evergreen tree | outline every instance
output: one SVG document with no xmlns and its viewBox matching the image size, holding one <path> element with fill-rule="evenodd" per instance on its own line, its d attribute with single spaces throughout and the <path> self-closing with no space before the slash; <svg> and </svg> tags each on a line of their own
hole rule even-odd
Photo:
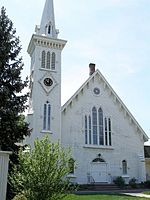
<svg viewBox="0 0 150 200">
<path fill-rule="evenodd" d="M 21 48 L 19 39 L 16 35 L 16 31 L 13 27 L 13 24 L 6 14 L 6 10 L 2 6 L 0 16 L 0 146 L 1 150 L 8 150 L 15 151 L 16 148 L 15 143 L 20 142 L 24 139 L 25 136 L 29 135 L 30 131 L 29 130 L 28 125 L 25 121 L 21 113 L 25 111 L 28 94 L 21 94 L 22 90 L 27 86 L 28 80 L 23 81 L 21 78 L 21 72 L 23 68 L 22 58 L 19 55 Z"/>
</svg>

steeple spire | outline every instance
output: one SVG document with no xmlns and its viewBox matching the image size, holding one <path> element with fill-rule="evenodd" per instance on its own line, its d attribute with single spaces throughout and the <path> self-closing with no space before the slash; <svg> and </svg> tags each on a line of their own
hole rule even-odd
<svg viewBox="0 0 150 200">
<path fill-rule="evenodd" d="M 45 35 L 52 38 L 57 38 L 58 30 L 56 30 L 55 25 L 55 20 L 54 11 L 53 0 L 46 0 L 43 12 L 41 21 L 39 34 L 41 35 Z"/>
</svg>

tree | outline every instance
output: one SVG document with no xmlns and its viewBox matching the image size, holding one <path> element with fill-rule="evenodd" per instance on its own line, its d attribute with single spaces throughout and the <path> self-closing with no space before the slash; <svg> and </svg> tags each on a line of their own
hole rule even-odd
<svg viewBox="0 0 150 200">
<path fill-rule="evenodd" d="M 71 157 L 69 149 L 68 151 L 60 147 L 59 143 L 55 144 L 50 142 L 51 141 L 46 137 L 41 140 L 37 139 L 34 144 L 34 149 L 29 152 L 25 152 L 21 150 L 19 153 L 19 162 L 18 166 L 15 165 L 11 174 L 10 175 L 10 181 L 14 188 L 17 194 L 24 195 L 24 199 L 31 200 L 59 200 L 63 199 L 67 195 L 66 191 L 69 191 L 70 187 L 69 181 L 66 177 L 70 170 L 68 164 Z M 18 195 L 15 199 L 21 199 Z"/>
<path fill-rule="evenodd" d="M 23 68 L 22 58 L 19 55 L 21 48 L 19 39 L 16 35 L 16 31 L 13 27 L 13 24 L 6 14 L 6 10 L 2 7 L 0 15 L 0 148 L 3 150 L 9 150 L 14 151 L 16 148 L 15 143 L 19 142 L 23 140 L 25 136 L 29 135 L 30 131 L 29 132 L 28 124 L 25 122 L 21 113 L 25 111 L 28 94 L 21 94 L 22 90 L 26 87 L 28 82 L 27 79 L 24 81 L 22 81 L 21 76 L 21 72 Z"/>
</svg>

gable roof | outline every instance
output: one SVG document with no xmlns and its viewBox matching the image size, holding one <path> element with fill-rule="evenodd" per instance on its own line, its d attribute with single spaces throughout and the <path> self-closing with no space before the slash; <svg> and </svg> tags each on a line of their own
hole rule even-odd
<svg viewBox="0 0 150 200">
<path fill-rule="evenodd" d="M 130 120 L 143 135 L 143 137 L 145 142 L 148 141 L 149 138 L 148 137 L 142 128 L 131 113 L 119 97 L 107 81 L 100 71 L 97 69 L 83 84 L 74 94 L 62 107 L 62 112 L 67 109 L 67 108 L 78 95 L 79 93 L 83 91 L 83 90 L 86 86 L 94 77 L 98 75 L 101 81 L 104 83 L 106 89 L 107 87 L 108 89 L 115 99 L 115 101 L 119 104 L 120 108 L 124 110 L 126 115 L 127 116 L 128 116 Z"/>
</svg>

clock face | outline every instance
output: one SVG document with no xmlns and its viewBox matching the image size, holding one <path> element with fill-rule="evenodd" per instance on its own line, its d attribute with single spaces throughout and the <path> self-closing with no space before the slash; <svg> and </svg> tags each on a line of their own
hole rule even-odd
<svg viewBox="0 0 150 200">
<path fill-rule="evenodd" d="M 45 78 L 44 80 L 44 84 L 47 86 L 52 86 L 53 82 L 54 81 L 50 78 Z"/>
</svg>

